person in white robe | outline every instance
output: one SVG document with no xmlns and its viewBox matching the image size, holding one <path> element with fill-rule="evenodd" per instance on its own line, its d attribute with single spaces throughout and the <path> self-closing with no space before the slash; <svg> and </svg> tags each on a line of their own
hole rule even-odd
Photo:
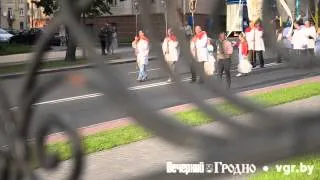
<svg viewBox="0 0 320 180">
<path fill-rule="evenodd" d="M 249 49 L 249 54 L 251 63 L 253 67 L 256 67 L 256 59 L 257 53 L 259 58 L 261 68 L 264 68 L 264 60 L 263 53 L 265 50 L 265 46 L 263 38 L 263 29 L 259 22 L 256 23 L 252 21 L 250 21 L 250 25 L 245 31 L 245 35 L 247 38 Z"/>
<path fill-rule="evenodd" d="M 142 82 L 146 81 L 147 79 L 147 70 L 146 70 L 148 63 L 149 54 L 150 48 L 149 39 L 147 38 L 142 30 L 139 31 L 139 36 L 136 36 L 135 39 L 132 43 L 132 47 L 135 49 L 135 53 L 137 58 L 137 64 L 139 68 L 139 73 L 137 81 Z"/>
<path fill-rule="evenodd" d="M 194 57 L 195 61 L 192 61 L 191 70 L 192 77 L 191 82 L 191 83 L 195 82 L 197 78 L 196 73 L 197 66 L 199 66 L 200 70 L 201 70 L 200 75 L 199 83 L 203 83 L 204 81 L 204 62 L 207 62 L 208 60 L 208 51 L 207 47 L 208 37 L 206 32 L 204 31 L 201 30 L 203 29 L 199 26 L 196 26 L 195 29 L 195 35 L 192 39 L 190 44 L 191 52 Z"/>
<path fill-rule="evenodd" d="M 167 35 L 163 42 L 162 47 L 162 49 L 165 60 L 168 64 L 171 71 L 171 73 L 175 73 L 176 65 L 177 61 L 179 60 L 180 52 L 179 43 L 171 28 L 169 28 L 167 32 Z M 171 74 L 168 80 L 168 82 L 172 82 L 174 80 L 174 76 Z"/>
<path fill-rule="evenodd" d="M 294 26 L 295 28 L 293 32 L 293 34 L 291 38 L 291 42 L 293 46 L 293 53 L 298 56 L 305 56 L 307 55 L 308 39 L 306 35 L 306 32 L 304 27 L 298 22 L 294 22 Z"/>
<path fill-rule="evenodd" d="M 305 24 L 305 32 L 308 39 L 307 50 L 308 55 L 311 56 L 315 56 L 315 41 L 317 36 L 316 29 L 313 25 L 311 25 L 310 21 L 306 21 Z"/>
</svg>

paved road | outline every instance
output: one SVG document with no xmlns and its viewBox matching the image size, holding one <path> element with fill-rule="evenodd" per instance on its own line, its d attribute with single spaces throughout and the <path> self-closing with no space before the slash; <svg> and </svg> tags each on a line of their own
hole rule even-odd
<svg viewBox="0 0 320 180">
<path fill-rule="evenodd" d="M 113 102 L 100 98 L 104 95 L 100 92 L 92 89 L 75 87 L 66 84 L 54 90 L 37 104 L 34 120 L 35 123 L 41 121 L 50 113 L 55 113 L 67 117 L 66 121 L 74 127 L 82 127 L 120 118 L 127 117 L 127 114 L 123 111 L 121 107 L 117 107 Z M 167 73 L 161 67 L 160 62 L 156 60 L 151 62 L 149 68 L 149 81 L 142 83 L 136 82 L 135 63 L 114 65 L 130 88 L 130 91 L 135 92 L 139 97 L 143 98 L 152 109 L 160 109 L 191 102 L 184 97 L 179 96 L 174 87 L 165 81 L 167 80 Z M 263 87 L 287 82 L 312 76 L 319 75 L 320 68 L 308 69 L 296 69 L 288 68 L 286 64 L 277 64 L 271 59 L 266 61 L 266 68 L 262 69 L 258 68 L 249 76 L 237 78 L 235 77 L 236 71 L 236 63 L 233 63 L 233 71 L 232 88 L 234 92 L 239 92 Z M 190 77 L 189 68 L 180 61 L 178 65 L 178 70 L 182 75 L 183 81 L 196 93 L 199 98 L 204 99 L 213 98 L 217 96 L 208 91 L 204 91 L 199 84 L 191 84 L 186 81 Z M 23 83 L 23 79 L 8 79 L 2 81 L 4 87 L 12 104 L 12 108 L 17 105 L 17 99 Z M 92 77 L 96 74 L 93 69 L 85 69 L 76 71 L 63 73 L 81 73 L 88 77 Z M 39 78 L 41 84 L 56 74 L 43 74 Z"/>
</svg>

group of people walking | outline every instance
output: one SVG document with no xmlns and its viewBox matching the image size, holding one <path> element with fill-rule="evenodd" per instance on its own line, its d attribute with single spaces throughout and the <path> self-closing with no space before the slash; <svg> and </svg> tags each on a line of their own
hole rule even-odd
<svg viewBox="0 0 320 180">
<path fill-rule="evenodd" d="M 186 30 L 186 39 L 190 41 L 190 51 L 194 60 L 191 63 L 191 83 L 196 82 L 199 75 L 199 84 L 204 83 L 205 75 L 210 76 L 217 74 L 221 82 L 224 73 L 226 76 L 226 84 L 227 88 L 231 88 L 231 55 L 232 57 L 234 47 L 239 47 L 239 55 L 238 72 L 237 77 L 244 75 L 246 75 L 252 71 L 252 68 L 256 67 L 256 58 L 258 54 L 260 62 L 260 67 L 264 69 L 264 64 L 263 51 L 265 51 L 265 47 L 263 39 L 263 29 L 259 22 L 251 22 L 249 27 L 239 35 L 239 42 L 231 42 L 228 40 L 225 31 L 218 34 L 218 40 L 214 43 L 213 39 L 209 38 L 207 32 L 202 30 L 201 26 L 196 26 L 195 29 L 194 34 L 187 25 L 182 29 Z M 132 46 L 135 50 L 135 53 L 137 57 L 137 62 L 139 69 L 139 75 L 137 80 L 140 82 L 147 80 L 147 72 L 148 58 L 150 50 L 150 40 L 145 35 L 143 31 L 139 31 L 139 35 L 135 37 L 134 41 L 132 42 Z M 169 28 L 163 41 L 162 48 L 164 58 L 173 73 L 175 74 L 176 64 L 180 56 L 180 48 L 179 41 L 171 28 Z M 170 75 L 168 82 L 171 82 L 175 80 L 173 75 Z"/>
<path fill-rule="evenodd" d="M 101 48 L 101 51 L 102 55 L 110 54 L 114 54 L 114 51 L 117 47 L 118 49 L 118 44 L 117 29 L 115 25 L 112 25 L 108 23 L 106 23 L 105 26 L 100 29 L 99 36 Z M 106 52 L 107 49 L 107 54 Z"/>
<path fill-rule="evenodd" d="M 308 20 L 302 21 L 304 20 L 300 19 L 292 23 L 294 28 L 292 32 L 291 30 L 291 26 L 290 22 L 286 23 L 283 28 L 280 28 L 277 32 L 277 40 L 285 52 L 284 54 L 290 54 L 296 56 L 300 56 L 311 57 L 316 56 L 314 55 L 320 56 L 320 29 L 316 30 L 316 29 L 312 21 Z M 283 59 L 284 57 L 279 56 L 279 59 Z"/>
<path fill-rule="evenodd" d="M 190 51 L 194 59 L 191 64 L 191 83 L 195 83 L 197 79 L 197 75 L 200 76 L 199 83 L 203 83 L 205 74 L 209 75 L 213 75 L 215 70 L 215 63 L 216 59 L 214 56 L 214 48 L 212 39 L 208 38 L 207 33 L 199 26 L 195 26 L 195 35 L 191 38 L 190 43 Z M 132 42 L 132 46 L 135 50 L 135 53 L 137 57 L 137 62 L 139 69 L 139 75 L 137 80 L 140 82 L 147 80 L 147 74 L 146 67 L 148 64 L 148 59 L 150 48 L 150 41 L 145 35 L 143 31 L 139 31 L 139 35 L 134 38 L 136 39 Z M 231 56 L 233 52 L 233 48 L 231 43 L 226 38 L 226 33 L 220 33 L 219 43 L 217 53 L 218 62 L 219 70 L 219 75 L 222 80 L 223 72 L 226 72 L 227 78 L 227 87 L 230 88 L 231 84 L 231 76 L 230 72 L 231 62 Z M 174 33 L 171 28 L 169 28 L 162 44 L 162 49 L 165 60 L 168 64 L 172 72 L 175 73 L 176 64 L 179 59 L 180 55 L 180 48 L 179 41 Z M 171 82 L 175 80 L 173 75 L 170 75 L 168 82 Z M 196 71 L 200 68 L 200 72 Z"/>
</svg>

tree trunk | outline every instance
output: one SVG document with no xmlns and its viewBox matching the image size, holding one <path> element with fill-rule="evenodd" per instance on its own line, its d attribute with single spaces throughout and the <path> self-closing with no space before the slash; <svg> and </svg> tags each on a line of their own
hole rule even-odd
<svg viewBox="0 0 320 180">
<path fill-rule="evenodd" d="M 67 50 L 66 52 L 65 61 L 76 61 L 76 54 L 77 44 L 75 36 L 70 32 L 69 27 L 66 27 L 66 31 L 67 45 Z M 75 12 L 75 20 L 76 18 L 79 24 L 80 22 L 81 16 L 81 12 Z"/>
<path fill-rule="evenodd" d="M 315 25 L 318 30 L 319 24 L 319 0 L 315 0 Z"/>
<path fill-rule="evenodd" d="M 77 46 L 73 36 L 70 32 L 69 27 L 66 27 L 66 35 L 67 43 L 66 41 L 67 47 L 66 55 L 65 57 L 65 61 L 76 61 L 76 50 Z"/>
</svg>

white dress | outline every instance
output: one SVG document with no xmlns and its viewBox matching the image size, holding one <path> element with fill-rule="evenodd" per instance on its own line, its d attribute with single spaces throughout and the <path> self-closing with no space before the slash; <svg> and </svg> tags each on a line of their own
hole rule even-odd
<svg viewBox="0 0 320 180">
<path fill-rule="evenodd" d="M 207 60 L 204 64 L 204 68 L 205 72 L 208 76 L 210 76 L 214 75 L 215 69 L 215 64 L 216 60 L 214 56 L 214 47 L 212 45 L 208 45 L 207 47 L 208 53 L 208 62 Z"/>
<path fill-rule="evenodd" d="M 248 59 L 248 57 L 243 56 L 241 51 L 242 49 L 242 45 L 240 42 L 239 49 L 239 57 L 238 72 L 241 73 L 246 74 L 251 72 L 252 70 L 252 66 Z"/>
</svg>

